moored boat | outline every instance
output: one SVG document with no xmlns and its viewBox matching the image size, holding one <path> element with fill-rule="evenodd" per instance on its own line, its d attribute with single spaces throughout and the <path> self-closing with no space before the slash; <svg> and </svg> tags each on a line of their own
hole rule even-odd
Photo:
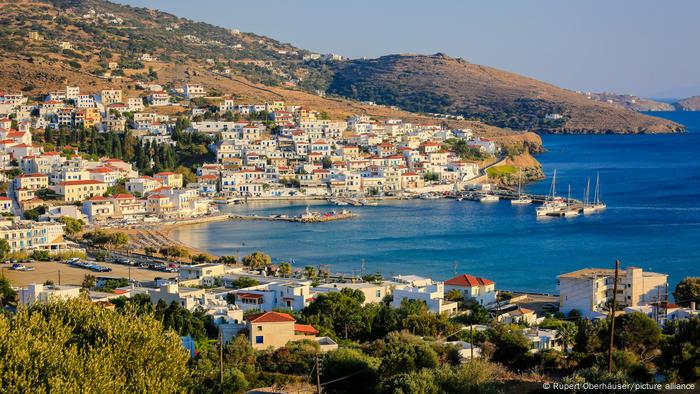
<svg viewBox="0 0 700 394">
<path fill-rule="evenodd" d="M 479 201 L 483 203 L 493 202 L 497 202 L 500 200 L 499 196 L 491 194 L 485 194 L 479 198 Z"/>
</svg>

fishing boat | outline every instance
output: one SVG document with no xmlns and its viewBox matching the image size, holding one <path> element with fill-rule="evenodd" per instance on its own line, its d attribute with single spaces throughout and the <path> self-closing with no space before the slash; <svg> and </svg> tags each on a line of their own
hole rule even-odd
<svg viewBox="0 0 700 394">
<path fill-rule="evenodd" d="M 479 199 L 480 202 L 483 203 L 497 202 L 500 200 L 499 196 L 492 194 L 483 194 Z"/>
<path fill-rule="evenodd" d="M 600 190 L 600 179 L 599 174 L 598 172 L 596 179 L 595 191 L 594 198 L 593 207 L 595 211 L 598 211 L 605 210 L 607 207 L 605 203 L 601 201 Z"/>
<path fill-rule="evenodd" d="M 518 185 L 518 198 L 511 200 L 511 204 L 514 205 L 527 205 L 532 203 L 533 201 L 529 196 L 525 195 L 522 194 L 522 170 L 520 173 Z"/>
<path fill-rule="evenodd" d="M 420 199 L 426 200 L 430 200 L 439 199 L 440 197 L 441 196 L 431 193 L 424 193 L 420 195 Z"/>
<path fill-rule="evenodd" d="M 554 170 L 552 181 L 548 195 L 546 200 L 541 206 L 536 209 L 536 216 L 547 216 L 548 214 L 558 212 L 567 205 L 563 198 L 556 196 L 556 170 Z"/>
</svg>

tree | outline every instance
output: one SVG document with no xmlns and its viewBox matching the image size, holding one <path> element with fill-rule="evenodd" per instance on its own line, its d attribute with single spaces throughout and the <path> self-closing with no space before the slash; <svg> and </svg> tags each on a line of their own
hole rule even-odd
<svg viewBox="0 0 700 394">
<path fill-rule="evenodd" d="M 261 269 L 271 265 L 271 260 L 270 256 L 259 251 L 257 251 L 243 258 L 243 264 L 248 267 L 252 269 Z"/>
<path fill-rule="evenodd" d="M 385 378 L 400 373 L 407 373 L 425 368 L 434 368 L 438 366 L 438 358 L 437 354 L 429 344 L 420 338 L 407 333 L 392 332 L 388 334 L 386 338 L 376 345 L 380 349 L 379 354 L 381 357 L 381 365 L 379 369 L 380 374 Z"/>
<path fill-rule="evenodd" d="M 659 345 L 661 338 L 661 331 L 656 322 L 644 314 L 639 312 L 635 312 L 616 317 L 615 344 L 624 350 L 628 350 L 635 354 L 642 361 L 649 361 L 654 357 Z"/>
<path fill-rule="evenodd" d="M 209 256 L 200 253 L 191 257 L 192 261 L 198 263 L 207 263 L 211 261 L 211 259 Z"/>
<path fill-rule="evenodd" d="M 149 246 L 148 246 L 144 248 L 144 253 L 149 257 L 156 253 L 157 253 L 157 249 L 153 247 Z"/>
<path fill-rule="evenodd" d="M 82 282 L 81 287 L 86 288 L 84 289 L 89 289 L 93 288 L 96 284 L 96 278 L 95 276 L 90 274 L 86 274 Z"/>
<path fill-rule="evenodd" d="M 317 275 L 315 267 L 311 265 L 307 265 L 304 269 L 304 273 L 307 279 L 312 279 L 316 278 Z"/>
<path fill-rule="evenodd" d="M 122 232 L 116 232 L 111 234 L 110 235 L 108 243 L 108 244 L 115 248 L 116 248 L 128 245 L 129 239 L 128 235 Z"/>
<path fill-rule="evenodd" d="M 359 350 L 347 348 L 341 348 L 336 351 L 330 352 L 323 360 L 321 371 L 321 380 L 324 382 L 334 382 L 324 386 L 324 392 L 331 394 L 350 393 L 357 392 L 357 389 L 361 387 L 367 392 L 372 392 L 374 387 L 378 384 L 378 371 L 381 360 L 364 354 Z M 340 381 L 335 379 L 345 378 Z"/>
<path fill-rule="evenodd" d="M 462 293 L 457 289 L 451 289 L 446 295 L 446 299 L 450 301 L 459 302 L 460 302 L 464 301 L 464 297 Z"/>
<path fill-rule="evenodd" d="M 682 281 L 678 283 L 674 291 L 673 292 L 673 296 L 677 304 L 688 307 L 693 302 L 700 304 L 700 277 L 685 277 Z"/>
<path fill-rule="evenodd" d="M 280 263 L 278 271 L 281 276 L 286 277 L 292 274 L 292 267 L 290 263 L 288 262 L 282 262 L 284 263 Z"/>
<path fill-rule="evenodd" d="M 187 365 L 188 357 L 175 333 L 165 329 L 151 316 L 137 314 L 132 308 L 119 312 L 96 305 L 84 299 L 75 299 L 67 301 L 53 301 L 19 309 L 16 315 L 10 318 L 0 318 L 0 354 L 4 355 L 0 366 L 0 392 L 154 392 L 173 393 L 186 391 L 189 380 Z M 109 333 L 109 340 L 105 340 L 105 333 Z"/>
<path fill-rule="evenodd" d="M 369 308 L 363 308 L 362 303 L 366 300 L 363 292 L 346 288 L 338 292 L 333 292 L 325 294 L 319 294 L 314 302 L 302 310 L 302 314 L 307 322 L 311 323 L 324 334 L 349 339 L 366 339 L 370 337 L 374 315 Z"/>
<path fill-rule="evenodd" d="M 497 324 L 489 330 L 489 335 L 491 342 L 493 342 L 496 348 L 492 358 L 495 361 L 500 362 L 507 366 L 517 369 L 528 363 L 528 356 L 532 356 L 529 352 L 531 346 L 530 342 L 524 335 L 521 330 L 512 329 L 502 324 Z"/>
<path fill-rule="evenodd" d="M 693 318 L 686 320 L 667 321 L 665 329 L 668 332 L 674 334 L 666 336 L 662 344 L 662 353 L 658 364 L 667 376 L 667 380 L 689 382 L 697 382 L 700 378 L 700 318 Z"/>
<path fill-rule="evenodd" d="M 333 165 L 332 159 L 328 156 L 324 156 L 321 161 L 322 166 L 324 169 L 328 169 L 332 167 Z"/>
<path fill-rule="evenodd" d="M 217 261 L 219 263 L 227 265 L 233 265 L 237 263 L 237 260 L 235 256 L 227 255 L 226 255 L 218 258 Z"/>
<path fill-rule="evenodd" d="M 440 180 L 440 174 L 439 174 L 435 172 L 426 172 L 424 175 L 424 180 L 428 182 L 436 182 Z"/>
<path fill-rule="evenodd" d="M 442 392 L 435 380 L 435 375 L 433 370 L 423 369 L 421 370 L 413 371 L 406 373 L 401 373 L 390 377 L 381 383 L 382 392 L 389 393 L 405 393 L 428 394 L 437 394 Z"/>
<path fill-rule="evenodd" d="M 4 277 L 0 277 L 0 308 L 2 308 L 8 304 L 15 302 L 17 297 L 17 293 L 12 289 L 10 281 Z"/>
<path fill-rule="evenodd" d="M 238 278 L 232 282 L 233 288 L 238 289 L 250 287 L 259 285 L 260 283 L 259 281 L 253 278 L 243 276 Z"/>
<path fill-rule="evenodd" d="M 578 329 L 575 323 L 571 322 L 563 322 L 557 330 L 557 338 L 561 343 L 565 351 L 568 350 L 569 346 L 573 344 L 575 341 Z"/>
<path fill-rule="evenodd" d="M 65 230 L 66 234 L 71 236 L 76 234 L 83 230 L 84 223 L 82 220 L 64 216 L 57 219 L 57 220 L 65 225 Z"/>
<path fill-rule="evenodd" d="M 0 259 L 4 259 L 7 256 L 11 249 L 9 242 L 5 239 L 0 239 Z"/>
</svg>

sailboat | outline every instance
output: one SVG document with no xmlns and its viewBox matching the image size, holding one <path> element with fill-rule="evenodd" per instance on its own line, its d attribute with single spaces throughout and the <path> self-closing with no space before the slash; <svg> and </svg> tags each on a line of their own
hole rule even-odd
<svg viewBox="0 0 700 394">
<path fill-rule="evenodd" d="M 546 200 L 541 206 L 536 209 L 536 216 L 545 216 L 549 213 L 555 212 L 567 206 L 561 197 L 556 196 L 556 168 L 553 174 L 552 181 L 548 195 Z"/>
<path fill-rule="evenodd" d="M 606 209 L 606 204 L 600 200 L 600 179 L 599 174 L 598 172 L 596 179 L 595 191 L 594 198 L 593 206 L 594 210 L 599 211 Z"/>
<path fill-rule="evenodd" d="M 589 200 L 590 194 L 590 177 L 588 177 L 587 182 L 587 184 L 584 195 L 584 204 L 582 210 L 583 213 L 586 214 L 594 213 L 596 210 L 593 204 L 591 204 Z"/>
<path fill-rule="evenodd" d="M 518 198 L 516 199 L 511 200 L 511 204 L 514 205 L 525 205 L 530 204 L 532 203 L 532 199 L 528 196 L 522 194 L 522 171 L 519 172 L 518 193 Z"/>
<path fill-rule="evenodd" d="M 579 210 L 573 207 L 572 201 L 571 198 L 571 186 L 569 183 L 568 188 L 568 195 L 566 205 L 563 209 L 562 207 L 563 216 L 567 217 L 570 216 L 575 216 L 579 215 Z"/>
</svg>

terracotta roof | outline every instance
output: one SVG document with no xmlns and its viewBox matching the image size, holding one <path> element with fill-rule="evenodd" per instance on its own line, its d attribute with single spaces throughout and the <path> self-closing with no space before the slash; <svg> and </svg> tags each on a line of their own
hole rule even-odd
<svg viewBox="0 0 700 394">
<path fill-rule="evenodd" d="M 273 312 L 265 312 L 262 313 L 250 315 L 245 319 L 251 323 L 269 323 L 292 322 L 297 321 L 290 315 L 285 313 Z"/>
<path fill-rule="evenodd" d="M 0 201 L 10 201 L 11 199 L 11 198 L 4 196 L 0 196 Z"/>
<path fill-rule="evenodd" d="M 460 286 L 465 287 L 484 286 L 494 284 L 494 282 L 490 280 L 483 278 L 478 278 L 468 274 L 464 274 L 452 278 L 444 282 L 445 285 Z"/>
<path fill-rule="evenodd" d="M 117 199 L 131 199 L 135 197 L 131 194 L 125 193 L 119 193 L 121 194 L 117 194 L 114 196 L 113 197 Z"/>
<path fill-rule="evenodd" d="M 105 201 L 108 199 L 102 196 L 93 196 L 95 197 L 91 197 L 88 201 Z"/>
<path fill-rule="evenodd" d="M 57 185 L 64 186 L 85 185 L 102 184 L 104 184 L 104 182 L 92 180 L 77 180 L 73 181 L 67 181 L 61 182 Z"/>
<path fill-rule="evenodd" d="M 294 331 L 300 333 L 314 335 L 316 335 L 320 332 L 311 325 L 301 324 L 295 324 L 294 327 Z"/>
<path fill-rule="evenodd" d="M 240 293 L 235 293 L 236 296 L 239 296 L 243 298 L 256 299 L 262 298 L 263 296 L 263 295 L 255 293 L 248 293 L 242 292 Z"/>
<path fill-rule="evenodd" d="M 174 175 L 178 174 L 174 172 L 169 172 L 165 171 L 167 172 L 160 172 L 154 175 L 157 176 L 167 176 Z"/>
<path fill-rule="evenodd" d="M 34 174 L 21 174 L 16 177 L 21 178 L 36 178 L 47 177 L 48 179 L 48 175 L 44 174 L 36 173 L 32 173 Z"/>
</svg>

